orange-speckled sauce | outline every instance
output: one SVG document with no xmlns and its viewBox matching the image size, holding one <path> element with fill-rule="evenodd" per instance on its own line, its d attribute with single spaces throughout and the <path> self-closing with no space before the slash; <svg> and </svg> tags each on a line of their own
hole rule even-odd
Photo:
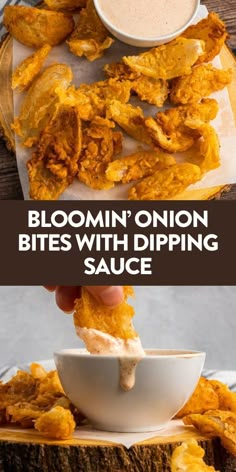
<svg viewBox="0 0 236 472">
<path fill-rule="evenodd" d="M 115 27 L 121 31 L 132 36 L 143 38 L 155 38 L 175 32 L 184 26 L 191 18 L 195 10 L 197 2 L 196 0 L 110 0 L 99 0 L 99 4 L 105 18 Z"/>
</svg>

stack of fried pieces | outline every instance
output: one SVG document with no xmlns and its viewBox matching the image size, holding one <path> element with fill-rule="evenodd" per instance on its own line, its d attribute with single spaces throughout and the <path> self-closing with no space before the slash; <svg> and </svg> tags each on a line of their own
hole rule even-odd
<svg viewBox="0 0 236 472">
<path fill-rule="evenodd" d="M 50 438 L 65 439 L 71 436 L 76 426 L 84 421 L 84 417 L 70 402 L 64 393 L 56 371 L 46 372 L 42 366 L 35 363 L 31 365 L 30 372 L 20 371 L 8 382 L 0 384 L 0 425 L 15 424 L 26 428 L 34 427 L 44 435 Z M 236 393 L 230 391 L 226 385 L 216 380 L 208 380 L 202 377 L 199 382 L 193 395 L 176 417 L 181 418 L 186 425 L 192 425 L 204 435 L 211 437 L 219 437 L 223 445 L 232 455 L 236 456 Z"/>
<path fill-rule="evenodd" d="M 91 84 L 82 84 L 77 88 L 71 84 L 73 77 L 71 68 L 65 64 L 51 64 L 41 72 L 42 66 L 52 47 L 66 41 L 72 53 L 92 61 L 101 57 L 114 41 L 98 18 L 92 0 L 46 0 L 46 9 L 15 6 L 5 7 L 4 22 L 7 29 L 17 40 L 30 47 L 37 48 L 36 52 L 21 63 L 13 73 L 12 88 L 25 92 L 19 115 L 14 121 L 13 128 L 25 147 L 34 147 L 31 159 L 27 163 L 30 186 L 30 196 L 34 199 L 57 199 L 76 178 L 93 189 L 110 189 L 118 183 L 134 183 L 127 195 L 129 199 L 153 200 L 170 199 L 181 193 L 191 184 L 200 180 L 204 174 L 220 165 L 219 139 L 210 122 L 217 116 L 218 106 L 216 99 L 208 98 L 211 93 L 221 90 L 232 81 L 232 70 L 216 69 L 210 62 L 220 51 L 228 36 L 224 24 L 214 12 L 197 24 L 188 28 L 181 36 L 169 43 L 149 50 L 136 56 L 125 56 L 117 63 L 106 64 L 104 69 L 107 79 Z M 145 116 L 142 109 L 129 103 L 132 95 L 138 99 L 158 108 L 155 116 Z M 136 140 L 136 150 L 130 155 L 122 155 L 123 132 Z M 81 7 L 76 27 L 71 10 Z M 168 101 L 172 106 L 165 111 L 157 111 Z M 183 153 L 181 163 L 177 163 L 175 155 L 179 152 Z"/>
<path fill-rule="evenodd" d="M 70 402 L 66 396 L 61 385 L 56 371 L 46 372 L 40 364 L 33 363 L 30 368 L 30 373 L 19 370 L 11 380 L 6 383 L 0 383 L 0 425 L 16 424 L 26 428 L 30 428 L 34 427 L 46 437 L 58 439 L 65 439 L 71 436 L 77 424 L 79 424 L 83 421 L 83 417 L 78 411 Z"/>
<path fill-rule="evenodd" d="M 193 425 L 201 434 L 210 437 L 219 437 L 223 446 L 234 456 L 236 456 L 236 393 L 230 391 L 226 385 L 216 380 L 207 380 L 202 376 L 192 396 L 182 410 L 178 413 L 177 418 L 182 418 L 185 425 Z M 198 445 L 196 440 L 190 440 L 175 449 L 172 456 L 171 467 L 171 472 L 215 472 L 214 467 L 206 465 L 203 460 L 204 454 L 204 450 Z"/>
</svg>

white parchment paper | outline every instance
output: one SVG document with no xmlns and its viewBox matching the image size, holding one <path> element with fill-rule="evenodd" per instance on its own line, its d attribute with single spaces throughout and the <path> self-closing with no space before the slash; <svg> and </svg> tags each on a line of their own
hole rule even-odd
<svg viewBox="0 0 236 472">
<path fill-rule="evenodd" d="M 154 432 L 142 433 L 122 433 L 108 432 L 96 430 L 91 426 L 82 426 L 77 428 L 73 436 L 79 439 L 101 440 L 124 445 L 127 449 L 138 443 L 150 439 L 155 439 L 164 438 L 170 437 L 188 432 L 193 429 L 191 426 L 185 426 L 181 420 L 172 420 L 164 430 Z"/>
<path fill-rule="evenodd" d="M 72 437 L 74 439 L 94 441 L 104 441 L 122 445 L 129 449 L 129 448 L 138 443 L 150 439 L 154 439 L 173 437 L 173 436 L 190 432 L 194 428 L 191 426 L 185 426 L 181 420 L 172 420 L 169 424 L 164 430 L 160 431 L 144 433 L 123 433 L 109 432 L 97 430 L 92 427 L 88 425 L 82 426 L 77 427 Z M 27 434 L 29 430 L 23 428 L 12 426 L 4 426 L 4 432 L 19 432 L 22 434 L 26 433 Z M 35 432 L 36 437 L 41 433 Z M 63 445 L 65 442 L 63 440 Z"/>
<path fill-rule="evenodd" d="M 201 181 L 189 187 L 192 189 L 212 187 L 214 186 L 235 183 L 236 181 L 236 128 L 227 88 L 222 91 L 212 94 L 212 97 L 218 99 L 220 110 L 217 117 L 212 123 L 216 130 L 219 136 L 221 144 L 221 166 L 213 171 L 207 173 Z M 81 83 L 91 83 L 105 78 L 102 68 L 104 64 L 120 60 L 123 55 L 137 54 L 141 52 L 140 48 L 136 48 L 125 44 L 116 40 L 112 47 L 105 52 L 103 58 L 91 63 L 84 58 L 79 58 L 71 54 L 66 44 L 53 48 L 44 66 L 57 62 L 66 63 L 72 68 L 74 76 L 73 82 L 77 87 Z M 120 184 L 109 190 L 94 190 L 81 183 L 76 178 L 73 183 L 64 193 L 60 198 L 64 200 L 95 200 L 99 199 L 104 200 L 123 200 L 127 199 L 128 190 L 132 184 Z M 25 199 L 29 199 L 29 190 L 27 170 L 25 164 L 30 157 L 32 151 L 21 146 L 18 139 L 16 137 L 16 149 L 17 163 L 22 187 Z M 14 40 L 13 45 L 13 68 L 15 68 L 19 63 L 33 52 L 31 49 L 21 44 Z M 126 155 L 137 150 L 138 143 L 132 139 L 126 136 L 124 140 L 124 146 L 122 155 Z M 152 115 L 156 114 L 157 108 L 139 101 L 137 98 L 132 98 L 131 103 L 141 106 L 145 114 Z M 18 115 L 24 94 L 14 93 L 14 115 Z M 205 6 L 200 6 L 198 14 L 195 22 L 207 15 L 207 10 Z M 220 57 L 216 57 L 213 62 L 215 67 L 222 68 Z"/>
</svg>

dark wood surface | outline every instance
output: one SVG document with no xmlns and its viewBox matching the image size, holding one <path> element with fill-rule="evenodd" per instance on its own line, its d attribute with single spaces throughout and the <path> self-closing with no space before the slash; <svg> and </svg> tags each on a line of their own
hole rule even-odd
<svg viewBox="0 0 236 472">
<path fill-rule="evenodd" d="M 2 138 L 0 138 L 0 200 L 5 199 L 23 199 L 23 197 L 16 164 L 15 156 L 8 151 Z M 215 11 L 219 13 L 222 19 L 226 22 L 230 35 L 229 46 L 236 51 L 236 0 L 202 0 L 202 3 L 206 5 L 210 11 Z M 236 199 L 236 184 L 231 187 L 230 191 L 224 194 L 221 198 L 229 200 Z"/>
</svg>

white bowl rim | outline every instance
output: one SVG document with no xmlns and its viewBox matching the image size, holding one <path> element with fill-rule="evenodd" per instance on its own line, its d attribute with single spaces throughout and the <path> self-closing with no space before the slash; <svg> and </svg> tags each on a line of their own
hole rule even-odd
<svg viewBox="0 0 236 472">
<path fill-rule="evenodd" d="M 206 353 L 203 351 L 192 350 L 178 349 L 155 349 L 150 348 L 148 349 L 144 349 L 146 356 L 142 358 L 142 360 L 149 359 L 157 359 L 190 358 L 194 358 L 200 356 L 206 356 Z M 74 348 L 70 349 L 64 349 L 54 352 L 54 358 L 58 356 L 78 358 L 101 359 L 116 359 L 122 356 L 114 355 L 91 354 L 84 348 Z M 125 356 L 132 358 L 136 356 Z M 158 354 L 150 354 L 155 352 Z"/>
<path fill-rule="evenodd" d="M 95 8 L 101 20 L 110 27 L 113 31 L 120 35 L 127 38 L 128 39 L 140 41 L 154 41 L 152 42 L 158 41 L 162 41 L 174 39 L 179 36 L 180 36 L 182 32 L 186 30 L 191 24 L 195 18 L 199 9 L 201 0 L 196 0 L 196 5 L 193 13 L 188 22 L 184 24 L 184 26 L 173 32 L 166 35 L 161 36 L 157 37 L 146 37 L 134 36 L 127 33 L 119 29 L 112 24 L 103 13 L 101 7 L 100 9 L 99 0 L 93 0 Z"/>
</svg>

